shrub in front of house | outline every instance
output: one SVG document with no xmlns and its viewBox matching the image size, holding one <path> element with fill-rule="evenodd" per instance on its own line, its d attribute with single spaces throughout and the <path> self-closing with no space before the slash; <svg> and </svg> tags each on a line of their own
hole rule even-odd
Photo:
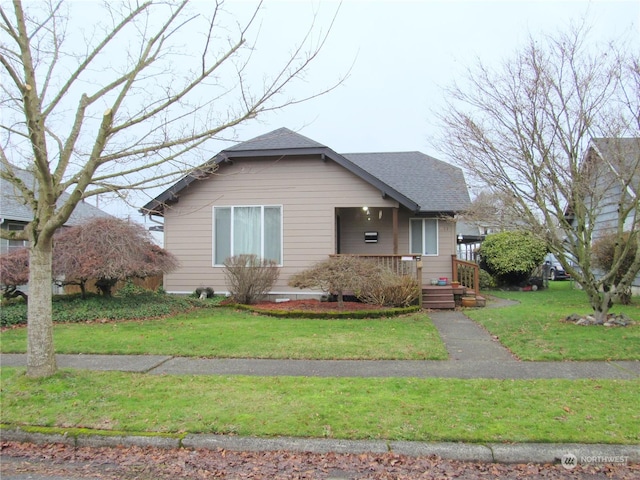
<svg viewBox="0 0 640 480">
<path fill-rule="evenodd" d="M 478 251 L 482 259 L 481 266 L 486 270 L 502 285 L 519 285 L 527 282 L 535 268 L 541 265 L 547 252 L 546 243 L 540 239 L 527 232 L 521 231 L 506 231 L 488 235 Z"/>
<path fill-rule="evenodd" d="M 377 275 L 364 279 L 356 295 L 359 300 L 366 303 L 391 307 L 406 307 L 411 305 L 419 299 L 420 288 L 417 280 L 410 276 L 401 276 L 396 274 L 389 270 L 383 270 Z"/>
<path fill-rule="evenodd" d="M 498 285 L 494 277 L 488 272 L 486 270 L 480 269 L 479 274 L 479 286 L 481 290 L 488 290 L 497 288 Z"/>
<path fill-rule="evenodd" d="M 271 290 L 278 278 L 280 270 L 274 261 L 262 259 L 256 255 L 250 254 L 243 254 L 228 258 L 225 262 L 225 275 L 229 292 L 233 301 L 240 304 L 253 304 L 258 302 L 264 298 Z"/>
<path fill-rule="evenodd" d="M 292 276 L 289 281 L 289 286 L 296 288 L 318 288 L 331 295 L 336 295 L 339 308 L 344 308 L 344 296 L 364 291 L 363 286 L 371 279 L 376 278 L 384 271 L 383 267 L 375 262 L 352 255 L 340 255 L 320 262 Z"/>
<path fill-rule="evenodd" d="M 343 255 L 328 259 L 294 275 L 289 282 L 290 286 L 298 288 L 319 288 L 326 293 L 337 295 L 339 307 L 343 308 L 343 298 L 346 292 L 353 293 L 360 302 L 384 306 L 403 307 L 410 305 L 419 297 L 419 286 L 416 280 L 411 277 L 397 275 L 387 268 L 373 261 L 349 255 Z"/>
</svg>

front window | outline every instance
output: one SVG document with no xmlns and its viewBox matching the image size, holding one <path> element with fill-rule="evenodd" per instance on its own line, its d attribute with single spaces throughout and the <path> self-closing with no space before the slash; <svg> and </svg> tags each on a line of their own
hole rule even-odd
<svg viewBox="0 0 640 480">
<path fill-rule="evenodd" d="M 10 252 L 16 250 L 21 249 L 28 246 L 28 241 L 24 240 L 19 240 L 9 239 L 7 242 L 7 251 Z M 10 231 L 22 231 L 24 228 L 24 224 L 14 223 L 8 223 L 7 228 Z"/>
<path fill-rule="evenodd" d="M 425 255 L 438 255 L 438 219 L 410 219 L 410 247 L 411 253 Z"/>
<path fill-rule="evenodd" d="M 254 254 L 261 258 L 275 261 L 278 265 L 282 264 L 282 206 L 233 206 L 231 207 L 214 207 L 214 265 L 223 265 L 226 259 L 233 256 L 244 254 Z"/>
</svg>

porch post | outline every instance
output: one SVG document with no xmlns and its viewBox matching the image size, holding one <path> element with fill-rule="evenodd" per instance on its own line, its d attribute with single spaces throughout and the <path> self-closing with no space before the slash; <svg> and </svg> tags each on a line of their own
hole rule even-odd
<svg viewBox="0 0 640 480">
<path fill-rule="evenodd" d="M 392 210 L 392 217 L 393 239 L 393 254 L 396 255 L 398 254 L 398 212 L 399 208 L 395 206 Z"/>
</svg>

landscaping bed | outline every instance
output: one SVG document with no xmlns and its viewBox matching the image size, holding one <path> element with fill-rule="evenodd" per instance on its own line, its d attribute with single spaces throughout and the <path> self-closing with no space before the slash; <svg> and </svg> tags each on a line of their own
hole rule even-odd
<svg viewBox="0 0 640 480">
<path fill-rule="evenodd" d="M 362 303 L 363 302 L 344 301 L 342 309 L 337 302 L 325 302 L 314 299 L 304 299 L 302 300 L 291 300 L 284 302 L 262 302 L 250 305 L 233 305 L 238 308 L 270 316 L 290 318 L 376 318 L 402 315 L 419 311 L 419 306 L 401 307 L 387 307 L 379 305 Z"/>
<path fill-rule="evenodd" d="M 379 305 L 367 304 L 360 302 L 344 301 L 342 309 L 337 302 L 320 301 L 316 299 L 303 299 L 301 300 L 291 300 L 283 302 L 263 302 L 253 305 L 256 309 L 265 310 L 296 311 L 323 312 L 338 311 L 384 310 L 386 308 Z"/>
</svg>

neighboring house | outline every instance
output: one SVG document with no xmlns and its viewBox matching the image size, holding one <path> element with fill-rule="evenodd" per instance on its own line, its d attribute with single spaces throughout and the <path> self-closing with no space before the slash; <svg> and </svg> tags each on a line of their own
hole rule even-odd
<svg viewBox="0 0 640 480">
<path fill-rule="evenodd" d="M 638 194 L 640 190 L 640 138 L 593 138 L 585 154 L 585 164 L 591 171 L 594 182 L 591 189 L 591 201 L 596 202 L 597 208 L 594 224 L 594 240 L 601 236 L 616 230 L 620 221 L 624 226 L 624 230 L 639 229 L 637 213 L 638 203 Z M 620 205 L 627 207 L 632 207 L 631 213 L 620 219 Z M 634 294 L 640 293 L 640 274 L 633 281 Z M 636 224 L 633 226 L 634 216 Z"/>
<path fill-rule="evenodd" d="M 33 214 L 31 209 L 25 202 L 13 184 L 4 178 L 0 178 L 0 228 L 7 230 L 14 230 L 19 231 L 23 230 L 27 223 L 32 220 Z M 78 225 L 91 218 L 100 217 L 110 217 L 110 215 L 95 207 L 84 202 L 80 202 L 64 226 L 71 226 Z M 28 242 L 21 240 L 12 240 L 0 239 L 0 253 L 4 253 L 27 246 Z M 35 183 L 35 178 L 31 173 L 25 170 L 13 167 L 14 170 L 24 184 L 31 188 Z M 68 196 L 68 194 L 63 194 L 61 200 L 64 201 Z"/>
<path fill-rule="evenodd" d="M 467 208 L 470 202 L 462 170 L 419 152 L 338 154 L 328 147 L 287 129 L 282 128 L 224 150 L 195 172 L 185 177 L 140 209 L 146 215 L 164 217 L 165 248 L 177 256 L 181 265 L 178 270 L 165 276 L 164 288 L 170 292 L 187 294 L 202 286 L 213 287 L 217 294 L 227 292 L 223 263 L 230 256 L 249 252 L 276 261 L 281 268 L 280 278 L 271 293 L 292 298 L 320 293 L 293 289 L 286 284 L 292 275 L 335 254 L 355 254 L 395 259 L 396 264 L 421 256 L 423 264 L 423 284 L 441 277 L 452 278 L 452 258 L 456 253 L 456 214 Z"/>
<path fill-rule="evenodd" d="M 480 226 L 475 222 L 459 221 L 456 223 L 456 232 L 457 254 L 458 258 L 465 261 L 473 262 L 477 262 L 478 251 L 487 234 L 492 233 L 489 228 Z"/>
</svg>

